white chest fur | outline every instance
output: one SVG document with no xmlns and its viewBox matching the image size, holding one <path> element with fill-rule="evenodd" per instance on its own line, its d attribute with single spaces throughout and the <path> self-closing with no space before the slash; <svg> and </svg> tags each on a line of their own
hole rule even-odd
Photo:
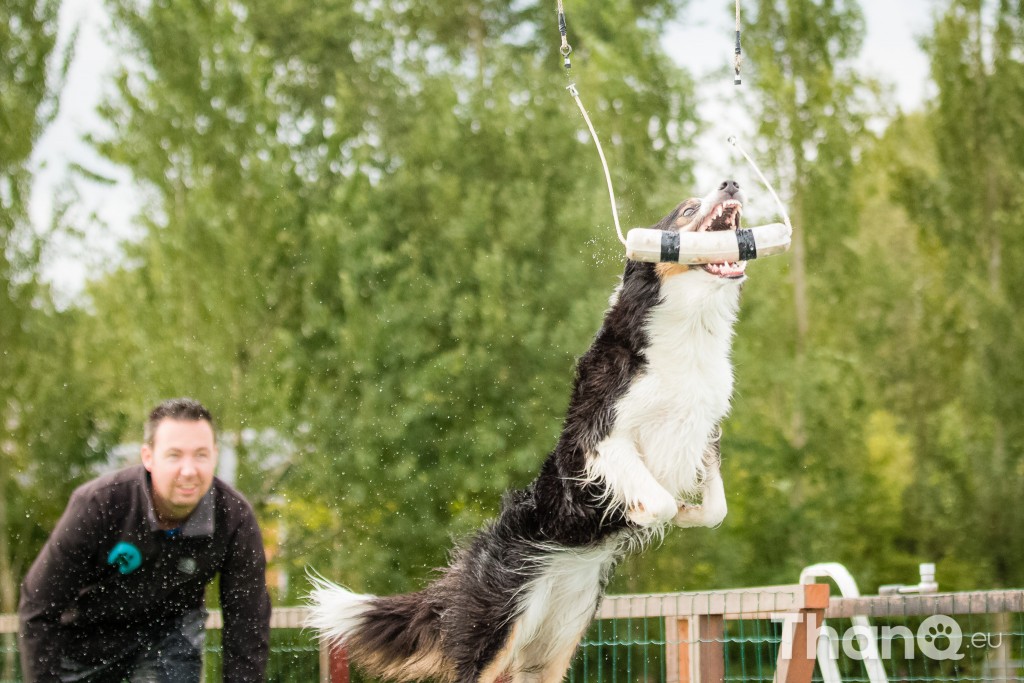
<svg viewBox="0 0 1024 683">
<path fill-rule="evenodd" d="M 738 309 L 739 287 L 736 282 L 713 277 L 701 272 L 691 272 L 669 278 L 662 286 L 662 301 L 651 312 L 648 328 L 647 366 L 617 403 L 614 427 L 608 437 L 600 443 L 588 469 L 592 478 L 604 480 L 614 501 L 627 507 L 644 498 L 644 491 L 650 489 L 650 477 L 676 500 L 690 498 L 700 490 L 704 475 L 704 451 L 719 422 L 728 412 L 733 383 L 730 355 L 733 329 Z"/>
</svg>

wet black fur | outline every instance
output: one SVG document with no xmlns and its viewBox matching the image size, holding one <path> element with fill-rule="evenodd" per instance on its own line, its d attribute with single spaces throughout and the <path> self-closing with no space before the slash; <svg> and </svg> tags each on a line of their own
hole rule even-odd
<svg viewBox="0 0 1024 683">
<path fill-rule="evenodd" d="M 615 417 L 615 405 L 647 363 L 643 352 L 647 345 L 646 322 L 652 308 L 660 301 L 660 280 L 652 264 L 627 262 L 617 302 L 608 312 L 589 350 L 578 360 L 571 399 L 559 441 L 544 463 L 538 476 L 527 488 L 506 493 L 499 516 L 453 554 L 452 563 L 439 579 L 418 593 L 375 598 L 360 626 L 345 642 L 356 662 L 362 655 L 389 662 L 404 661 L 427 649 L 442 652 L 460 683 L 475 681 L 504 645 L 518 610 L 517 595 L 532 575 L 531 565 L 546 554 L 541 545 L 582 548 L 593 546 L 629 526 L 622 511 L 609 509 L 598 486 L 582 484 L 586 454 L 610 433 Z M 667 226 L 675 217 L 675 212 L 658 224 Z"/>
</svg>

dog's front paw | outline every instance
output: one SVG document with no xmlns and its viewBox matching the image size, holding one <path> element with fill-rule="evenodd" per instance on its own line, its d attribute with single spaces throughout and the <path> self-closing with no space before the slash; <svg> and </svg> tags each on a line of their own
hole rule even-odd
<svg viewBox="0 0 1024 683">
<path fill-rule="evenodd" d="M 659 523 L 665 523 L 671 521 L 676 516 L 678 509 L 678 504 L 673 496 L 663 489 L 659 491 L 654 491 L 634 501 L 627 510 L 627 519 L 635 525 L 644 527 Z"/>
<path fill-rule="evenodd" d="M 727 512 L 725 505 L 695 505 L 681 504 L 672 521 L 674 525 L 684 528 L 701 527 L 715 527 L 721 524 L 725 519 Z"/>
</svg>

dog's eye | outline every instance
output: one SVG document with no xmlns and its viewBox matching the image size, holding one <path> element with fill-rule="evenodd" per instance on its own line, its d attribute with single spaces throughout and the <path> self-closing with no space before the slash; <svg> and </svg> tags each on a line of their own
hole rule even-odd
<svg viewBox="0 0 1024 683">
<path fill-rule="evenodd" d="M 691 217 L 696 213 L 697 209 L 697 207 L 692 207 L 683 211 L 682 214 L 685 217 Z"/>
</svg>

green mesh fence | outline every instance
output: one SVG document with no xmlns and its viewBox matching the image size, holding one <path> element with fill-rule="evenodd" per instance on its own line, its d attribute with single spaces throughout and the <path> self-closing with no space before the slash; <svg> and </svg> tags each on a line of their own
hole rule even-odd
<svg viewBox="0 0 1024 683">
<path fill-rule="evenodd" d="M 909 597 L 870 598 L 866 624 L 848 616 L 826 618 L 823 638 L 830 640 L 834 665 L 816 665 L 813 680 L 849 683 L 920 683 L 954 681 L 1024 682 L 1024 612 L 990 612 L 996 607 L 986 602 L 990 594 L 974 592 L 934 615 L 914 614 Z M 698 671 L 669 672 L 667 664 L 669 650 L 685 650 L 680 666 L 686 668 L 702 642 L 700 638 L 682 638 L 666 632 L 664 618 L 628 618 L 596 621 L 587 633 L 567 678 L 574 683 L 609 683 L 660 682 L 699 679 Z M 784 622 L 764 618 L 725 619 L 722 637 L 703 641 L 720 645 L 724 682 L 772 682 L 783 645 Z M 870 665 L 866 638 L 874 638 L 876 665 Z M 957 609 L 967 614 L 952 614 Z"/>
<path fill-rule="evenodd" d="M 775 671 L 782 639 L 782 624 L 765 620 L 736 620 L 726 621 L 723 643 L 724 676 L 726 681 L 771 681 Z"/>
<path fill-rule="evenodd" d="M 700 638 L 681 636 L 676 620 L 659 616 L 639 616 L 620 618 L 598 619 L 589 628 L 566 679 L 572 683 L 657 682 L 692 680 L 690 664 L 697 656 Z M 724 621 L 722 637 L 705 640 L 722 646 L 725 680 L 755 680 L 772 677 L 780 638 L 778 626 L 769 622 L 738 620 Z M 700 608 L 711 604 L 703 599 L 709 594 L 676 594 L 663 596 L 642 596 L 638 601 L 643 608 L 657 614 L 686 614 L 683 630 L 690 630 L 689 623 L 709 614 Z M 754 608 L 766 612 L 778 607 L 776 594 L 752 595 Z M 635 609 L 635 599 L 626 609 Z M 604 610 L 615 613 L 616 607 L 610 609 Z"/>
<path fill-rule="evenodd" d="M 0 636 L 0 683 L 21 683 L 21 674 L 18 650 L 17 649 L 16 638 L 14 633 L 2 633 Z"/>
<path fill-rule="evenodd" d="M 267 683 L 316 683 L 319 679 L 319 647 L 312 632 L 299 629 L 276 629 L 271 630 L 270 647 L 266 679 Z M 204 680 L 212 683 L 222 681 L 222 650 L 219 630 L 209 630 L 207 634 Z"/>
<path fill-rule="evenodd" d="M 999 613 L 995 614 L 973 614 L 937 617 L 909 616 L 871 617 L 868 631 L 875 637 L 885 678 L 890 683 L 933 681 L 1024 681 L 1024 614 Z M 829 619 L 825 625 L 836 632 L 833 641 L 838 672 L 844 682 L 859 683 L 874 683 L 863 653 L 863 641 L 857 637 L 853 622 L 849 619 Z M 814 679 L 822 680 L 820 666 Z"/>
<path fill-rule="evenodd" d="M 624 619 L 602 619 L 594 622 L 581 644 L 566 680 L 571 682 L 638 681 L 665 681 L 666 671 L 665 660 L 666 644 L 665 619 L 637 617 Z"/>
</svg>

